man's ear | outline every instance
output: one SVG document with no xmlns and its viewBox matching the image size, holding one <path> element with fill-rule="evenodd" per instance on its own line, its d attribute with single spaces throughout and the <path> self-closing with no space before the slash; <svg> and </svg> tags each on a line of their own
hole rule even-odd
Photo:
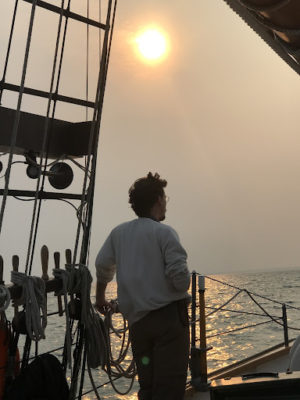
<svg viewBox="0 0 300 400">
<path fill-rule="evenodd" d="M 160 206 L 161 205 L 163 204 L 164 197 L 163 196 L 159 196 L 157 202 Z"/>
</svg>

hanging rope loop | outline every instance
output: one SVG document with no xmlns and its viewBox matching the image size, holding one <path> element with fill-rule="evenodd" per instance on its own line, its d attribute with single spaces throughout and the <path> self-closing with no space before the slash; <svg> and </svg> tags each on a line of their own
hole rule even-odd
<svg viewBox="0 0 300 400">
<path fill-rule="evenodd" d="M 5 311 L 8 307 L 10 303 L 11 298 L 9 290 L 4 286 L 6 285 L 0 285 L 0 312 Z"/>
<path fill-rule="evenodd" d="M 100 366 L 104 368 L 108 361 L 108 333 L 103 321 L 99 314 L 95 312 L 90 296 L 91 291 L 92 277 L 88 267 L 80 263 L 78 266 L 76 278 L 76 293 L 79 289 L 81 301 L 81 322 L 85 328 L 85 342 L 87 354 L 87 363 L 90 368 L 96 368 Z"/>
<path fill-rule="evenodd" d="M 67 295 L 76 294 L 80 300 L 80 320 L 84 327 L 86 348 L 87 352 L 87 363 L 90 368 L 96 368 L 100 366 L 104 368 L 107 363 L 108 357 L 108 332 L 102 319 L 95 311 L 90 298 L 92 278 L 90 271 L 84 264 L 77 264 L 74 266 L 66 265 L 66 270 L 58 269 L 53 269 L 53 274 L 56 278 L 60 278 L 64 284 L 61 291 L 57 293 L 64 296 L 65 302 L 66 324 L 66 334 L 67 356 L 69 367 L 71 363 L 71 333 L 69 328 L 70 324 L 70 318 Z"/>
<path fill-rule="evenodd" d="M 12 271 L 11 274 L 11 282 L 22 287 L 22 296 L 18 299 L 14 300 L 15 305 L 25 305 L 26 325 L 27 332 L 31 340 L 38 341 L 41 339 L 45 339 L 45 329 L 47 325 L 47 303 L 45 282 L 41 278 L 33 276 L 29 276 L 22 272 Z"/>
<path fill-rule="evenodd" d="M 71 281 L 70 278 L 71 275 L 69 271 L 58 268 L 54 268 L 56 269 L 53 269 L 53 273 L 54 277 L 62 280 L 62 290 L 56 293 L 58 295 L 63 295 L 64 297 L 65 312 L 66 324 L 66 353 L 68 366 L 71 370 L 72 368 L 72 356 L 71 352 L 72 342 L 72 338 L 70 324 L 70 319 L 67 294 L 69 293 L 69 286 Z"/>
</svg>

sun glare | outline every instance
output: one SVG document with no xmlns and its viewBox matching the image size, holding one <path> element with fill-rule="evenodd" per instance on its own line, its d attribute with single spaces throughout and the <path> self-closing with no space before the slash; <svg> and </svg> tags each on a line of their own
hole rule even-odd
<svg viewBox="0 0 300 400">
<path fill-rule="evenodd" d="M 141 56 L 145 59 L 149 61 L 155 61 L 162 60 L 166 54 L 167 50 L 167 42 L 166 38 L 159 30 L 155 29 L 147 29 L 138 35 L 136 39 L 138 50 Z"/>
</svg>

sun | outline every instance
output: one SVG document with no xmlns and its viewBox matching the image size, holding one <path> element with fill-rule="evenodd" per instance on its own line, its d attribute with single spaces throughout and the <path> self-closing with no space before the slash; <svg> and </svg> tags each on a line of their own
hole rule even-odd
<svg viewBox="0 0 300 400">
<path fill-rule="evenodd" d="M 162 32 L 155 28 L 148 28 L 140 33 L 135 39 L 139 53 L 145 60 L 150 61 L 158 61 L 163 59 L 166 55 L 168 46 L 166 36 Z"/>
</svg>

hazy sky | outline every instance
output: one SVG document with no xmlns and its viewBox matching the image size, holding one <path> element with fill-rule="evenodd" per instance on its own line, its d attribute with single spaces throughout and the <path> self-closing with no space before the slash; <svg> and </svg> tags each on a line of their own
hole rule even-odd
<svg viewBox="0 0 300 400">
<path fill-rule="evenodd" d="M 128 204 L 128 189 L 135 179 L 150 171 L 159 173 L 169 181 L 166 191 L 170 198 L 166 222 L 175 228 L 188 252 L 190 269 L 205 273 L 275 269 L 287 269 L 300 266 L 300 156 L 299 105 L 300 91 L 300 78 L 221 0 L 161 1 L 119 0 L 102 121 L 90 262 L 92 270 L 96 253 L 107 235 L 116 224 L 131 219 L 134 215 Z M 70 231 L 75 214 L 64 205 L 50 205 L 43 214 L 39 244 L 48 243 L 51 251 L 72 247 Z M 162 63 L 152 67 L 144 63 L 137 57 L 132 39 L 140 29 L 153 24 L 165 31 L 170 41 L 169 57 Z M 17 227 L 27 205 L 11 201 L 8 207 L 6 237 L 1 239 L 1 251 L 9 264 L 10 256 L 17 252 L 25 232 Z M 75 94 L 80 90 L 84 91 L 84 83 L 71 81 L 83 70 L 84 62 L 78 43 L 79 30 L 75 30 L 73 41 L 68 50 L 73 63 L 71 70 L 65 76 Z M 46 57 L 37 56 L 39 68 L 32 67 L 32 79 L 48 72 Z M 43 52 L 48 30 L 41 25 L 37 44 Z M 6 1 L 2 0 L 0 14 L 6 9 Z M 20 166 L 15 178 L 24 175 Z M 91 62 L 96 62 L 97 54 L 91 54 Z M 49 209 L 55 217 L 49 218 Z M 8 96 L 5 101 L 10 105 Z"/>
</svg>

